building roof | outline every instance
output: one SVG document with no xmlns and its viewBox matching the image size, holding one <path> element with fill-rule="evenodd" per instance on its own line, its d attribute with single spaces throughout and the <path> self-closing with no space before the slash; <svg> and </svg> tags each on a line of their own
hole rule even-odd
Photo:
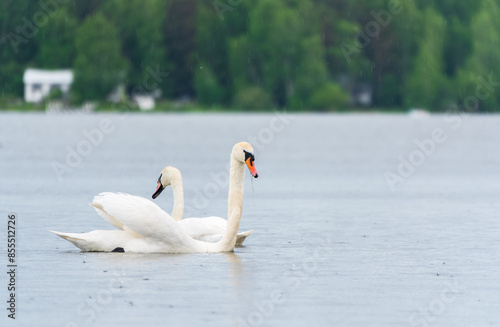
<svg viewBox="0 0 500 327">
<path fill-rule="evenodd" d="M 27 69 L 24 74 L 23 80 L 25 84 L 41 83 L 41 84 L 45 83 L 60 84 L 71 84 L 73 81 L 73 72 L 70 70 L 49 70 L 31 69 Z"/>
</svg>

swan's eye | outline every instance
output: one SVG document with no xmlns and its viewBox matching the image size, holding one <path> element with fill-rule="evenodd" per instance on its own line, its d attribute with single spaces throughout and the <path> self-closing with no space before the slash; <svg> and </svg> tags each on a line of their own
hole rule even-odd
<svg viewBox="0 0 500 327">
<path fill-rule="evenodd" d="M 161 183 L 161 179 L 162 175 L 161 173 L 158 179 L 158 183 Z"/>
</svg>

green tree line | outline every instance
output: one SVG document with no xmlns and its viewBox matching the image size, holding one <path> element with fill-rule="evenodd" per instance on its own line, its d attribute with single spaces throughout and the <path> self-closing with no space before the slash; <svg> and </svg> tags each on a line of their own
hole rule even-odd
<svg viewBox="0 0 500 327">
<path fill-rule="evenodd" d="M 104 100 L 118 84 L 124 85 L 128 94 L 160 90 L 164 99 L 191 98 L 203 106 L 222 106 L 248 110 L 280 107 L 301 110 L 333 110 L 366 106 L 378 108 L 425 108 L 436 112 L 450 109 L 489 112 L 500 109 L 500 20 L 500 0 L 461 1 L 457 0 L 251 0 L 86 0 L 39 0 L 8 0 L 0 2 L 0 96 L 3 100 L 23 97 L 23 73 L 26 68 L 54 69 L 71 68 L 76 73 L 70 99 L 75 102 Z M 363 102 L 356 96 L 364 92 L 370 95 L 371 102 Z M 151 84 L 151 73 L 158 77 Z"/>
</svg>

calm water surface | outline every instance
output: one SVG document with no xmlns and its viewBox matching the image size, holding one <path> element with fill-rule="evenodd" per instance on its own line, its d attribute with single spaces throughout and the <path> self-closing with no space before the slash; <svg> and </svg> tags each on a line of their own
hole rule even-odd
<svg viewBox="0 0 500 327">
<path fill-rule="evenodd" d="M 500 213 L 500 116 L 475 116 L 459 120 L 435 116 L 421 120 L 399 115 L 305 115 L 278 117 L 273 115 L 181 114 L 150 115 L 128 114 L 58 115 L 2 113 L 0 117 L 0 212 L 2 216 L 0 290 L 1 304 L 7 302 L 6 220 L 9 213 L 17 214 L 17 320 L 13 322 L 2 309 L 1 326 L 398 326 L 483 326 L 500 324 Z M 85 253 L 47 231 L 56 230 L 67 232 L 85 232 L 97 229 L 113 229 L 88 205 L 96 194 L 103 191 L 120 191 L 150 198 L 162 167 L 172 164 L 183 172 L 186 208 L 184 217 L 227 216 L 227 187 L 224 183 L 232 144 L 249 139 L 254 145 L 259 178 L 252 182 L 247 174 L 241 230 L 255 230 L 242 247 L 228 254 L 146 255 L 111 253 Z M 172 192 L 168 189 L 155 201 L 169 213 L 172 207 Z M 403 178 L 397 174 L 401 160 L 415 163 L 405 164 Z M 421 153 L 414 140 L 424 142 L 428 154 Z M 397 185 L 392 190 L 387 180 L 388 171 Z M 429 141 L 435 135 L 439 143 Z"/>
</svg>

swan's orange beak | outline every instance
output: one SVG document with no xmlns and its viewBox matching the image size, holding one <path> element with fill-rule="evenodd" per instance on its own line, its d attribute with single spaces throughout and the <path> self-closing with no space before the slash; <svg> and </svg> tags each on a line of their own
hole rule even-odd
<svg viewBox="0 0 500 327">
<path fill-rule="evenodd" d="M 254 178 L 258 178 L 258 174 L 255 167 L 254 162 L 252 159 L 253 158 L 249 158 L 245 161 L 250 172 Z"/>
</svg>

